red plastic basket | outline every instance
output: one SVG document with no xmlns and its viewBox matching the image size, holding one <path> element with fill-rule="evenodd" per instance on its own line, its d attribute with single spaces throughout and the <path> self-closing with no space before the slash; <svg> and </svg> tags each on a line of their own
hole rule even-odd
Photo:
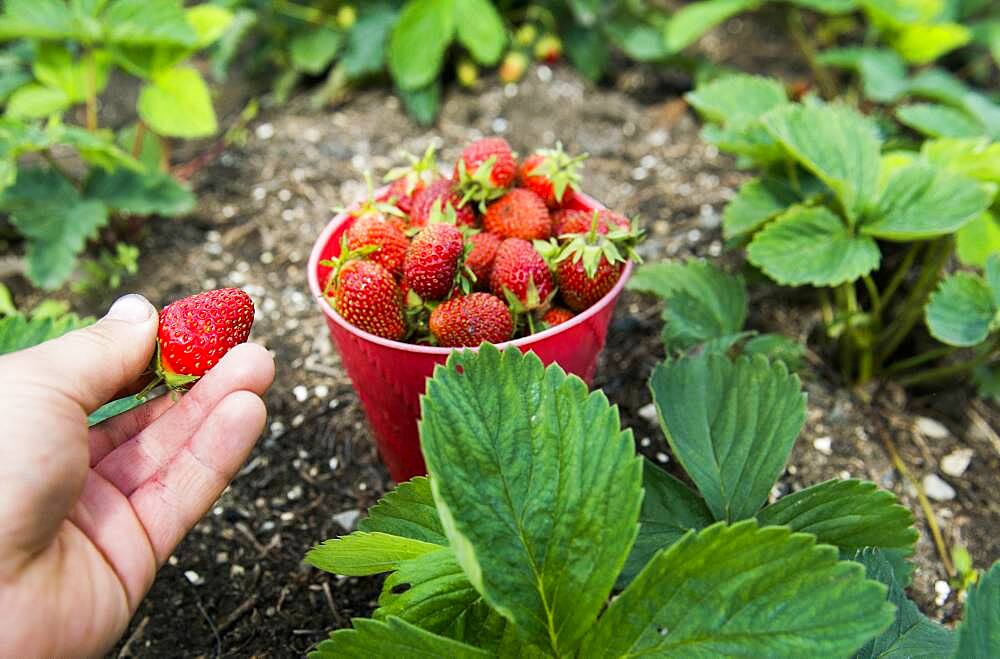
<svg viewBox="0 0 1000 659">
<path fill-rule="evenodd" d="M 364 332 L 343 319 L 323 297 L 322 290 L 330 269 L 319 264 L 323 260 L 336 258 L 340 251 L 340 238 L 354 220 L 348 213 L 341 213 L 331 220 L 314 245 L 308 265 L 308 275 L 311 292 L 325 316 L 332 340 L 366 411 L 381 456 L 394 480 L 400 482 L 427 473 L 418 438 L 419 398 L 425 390 L 426 379 L 431 376 L 435 365 L 444 363 L 453 348 L 423 346 L 389 340 Z M 497 346 L 514 345 L 524 352 L 531 350 L 546 364 L 556 362 L 566 371 L 577 375 L 590 385 L 617 299 L 634 267 L 629 262 L 616 286 L 597 303 L 568 321 L 545 331 Z M 601 209 L 602 205 L 588 196 L 576 192 L 566 206 L 587 210 Z"/>
</svg>

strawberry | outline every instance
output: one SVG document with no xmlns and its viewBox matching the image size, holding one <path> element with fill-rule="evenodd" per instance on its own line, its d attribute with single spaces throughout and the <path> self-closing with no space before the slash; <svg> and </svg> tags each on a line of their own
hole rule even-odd
<svg viewBox="0 0 1000 659">
<path fill-rule="evenodd" d="M 453 176 L 461 196 L 461 206 L 471 200 L 479 202 L 481 209 L 489 201 L 501 197 L 513 183 L 517 173 L 517 164 L 510 147 L 505 139 L 497 137 L 479 139 L 470 144 L 464 149 L 456 163 Z"/>
<path fill-rule="evenodd" d="M 433 206 L 438 202 L 455 210 L 456 222 L 459 226 L 475 226 L 476 218 L 474 210 L 469 205 L 461 205 L 461 198 L 454 189 L 453 182 L 447 179 L 441 179 L 428 185 L 413 197 L 410 215 L 410 224 L 414 227 L 422 227 L 427 225 Z"/>
<path fill-rule="evenodd" d="M 467 240 L 472 247 L 466 255 L 465 264 L 474 275 L 477 288 L 489 289 L 490 277 L 492 272 L 494 260 L 502 238 L 493 233 L 482 232 L 473 235 Z"/>
<path fill-rule="evenodd" d="M 526 240 L 547 239 L 551 231 L 551 219 L 544 201 L 536 194 L 529 189 L 515 188 L 487 207 L 483 220 L 483 226 L 485 230 L 507 238 L 521 238 Z"/>
<path fill-rule="evenodd" d="M 430 331 L 439 345 L 450 347 L 475 347 L 483 342 L 500 343 L 511 338 L 514 327 L 510 312 L 506 304 L 499 298 L 488 293 L 476 292 L 468 295 L 455 296 L 439 305 L 431 312 L 429 324 Z"/>
<path fill-rule="evenodd" d="M 366 172 L 364 176 L 368 191 L 367 198 L 362 203 L 355 207 L 347 209 L 341 208 L 340 211 L 345 212 L 356 219 L 371 218 L 392 223 L 402 231 L 405 227 L 405 215 L 403 211 L 390 201 L 376 199 L 373 182 L 370 173 Z"/>
<path fill-rule="evenodd" d="M 563 300 L 569 308 L 579 312 L 588 308 L 603 297 L 617 282 L 624 268 L 624 261 L 611 262 L 602 255 L 595 270 L 588 273 L 582 258 L 575 260 L 568 258 L 557 264 L 556 276 Z"/>
<path fill-rule="evenodd" d="M 505 55 L 498 69 L 498 74 L 502 82 L 509 84 L 517 82 L 522 79 L 530 63 L 529 57 L 522 52 L 517 50 L 512 50 Z"/>
<path fill-rule="evenodd" d="M 462 234 L 455 226 L 448 224 L 429 224 L 414 237 L 406 253 L 403 269 L 410 290 L 425 300 L 443 300 L 450 294 L 460 273 L 460 268 L 464 250 L 464 242 Z"/>
<path fill-rule="evenodd" d="M 157 339 L 157 375 L 172 389 L 182 389 L 197 380 L 216 364 L 233 347 L 247 341 L 254 318 L 254 306 L 250 297 L 240 289 L 226 288 L 204 292 L 175 301 L 160 312 Z"/>
<path fill-rule="evenodd" d="M 519 171 L 519 181 L 521 186 L 531 190 L 544 200 L 549 208 L 558 208 L 566 197 L 566 191 L 577 191 L 580 181 L 579 166 L 588 157 L 586 153 L 572 158 L 563 149 L 561 143 L 557 143 L 556 149 L 540 149 L 523 161 Z"/>
<path fill-rule="evenodd" d="M 335 310 L 347 321 L 362 330 L 390 340 L 402 339 L 407 331 L 403 308 L 403 295 L 390 271 L 376 262 L 353 258 L 344 261 L 333 271 L 331 293 Z"/>
<path fill-rule="evenodd" d="M 552 307 L 543 314 L 542 321 L 546 326 L 550 328 L 565 322 L 576 316 L 573 312 L 567 309 L 560 307 Z"/>
<path fill-rule="evenodd" d="M 386 221 L 380 217 L 368 215 L 355 220 L 347 232 L 348 250 L 358 250 L 366 247 L 373 246 L 375 250 L 369 253 L 369 259 L 381 265 L 397 278 L 402 274 L 404 258 L 409 244 L 407 237 L 395 224 Z"/>
<path fill-rule="evenodd" d="M 529 241 L 519 238 L 507 238 L 499 246 L 494 263 L 491 278 L 491 289 L 496 296 L 506 298 L 516 312 L 535 309 L 547 304 L 554 291 L 553 279 L 547 263 Z"/>
<path fill-rule="evenodd" d="M 596 232 L 604 236 L 612 229 L 628 230 L 630 226 L 629 220 L 622 215 L 606 209 L 591 211 L 576 209 L 563 209 L 552 214 L 552 231 L 554 235 L 560 236 L 571 234 L 587 233 L 590 229 L 596 212 L 597 218 Z"/>
<path fill-rule="evenodd" d="M 621 275 L 627 259 L 641 260 L 632 247 L 643 237 L 640 230 L 621 227 L 617 225 L 606 227 L 606 233 L 600 233 L 601 211 L 594 211 L 591 216 L 590 229 L 585 233 L 564 234 L 573 238 L 561 247 L 554 261 L 556 265 L 556 277 L 563 300 L 570 309 L 579 312 L 595 303 L 614 287 Z M 552 250 L 552 242 L 545 246 Z"/>
<path fill-rule="evenodd" d="M 542 35 L 534 45 L 534 52 L 536 59 L 552 64 L 558 61 L 562 54 L 562 42 L 555 34 L 547 33 Z"/>
<path fill-rule="evenodd" d="M 434 146 L 430 145 L 426 150 L 423 156 L 419 158 L 409 153 L 405 154 L 409 161 L 409 165 L 391 169 L 385 176 L 383 180 L 390 183 L 388 195 L 400 210 L 407 214 L 411 213 L 414 196 L 424 189 L 438 178 L 438 172 Z"/>
</svg>

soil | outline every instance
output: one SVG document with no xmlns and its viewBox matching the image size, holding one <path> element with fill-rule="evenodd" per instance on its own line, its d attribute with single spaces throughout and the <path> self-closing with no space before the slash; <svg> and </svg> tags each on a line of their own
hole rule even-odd
<svg viewBox="0 0 1000 659">
<path fill-rule="evenodd" d="M 304 98 L 265 113 L 252 127 L 246 146 L 228 149 L 193 178 L 200 204 L 189 218 L 152 221 L 141 238 L 141 274 L 125 284 L 160 304 L 203 288 L 241 286 L 253 296 L 259 310 L 253 338 L 271 348 L 278 364 L 277 378 L 267 397 L 269 425 L 245 468 L 164 566 L 115 654 L 140 657 L 195 656 L 254 657 L 301 656 L 333 630 L 373 611 L 380 588 L 380 578 L 337 578 L 304 565 L 301 558 L 314 543 L 350 531 L 359 515 L 393 486 L 375 451 L 361 407 L 331 345 L 322 316 L 307 291 L 305 265 L 313 241 L 335 210 L 364 194 L 363 170 L 386 171 L 402 148 L 418 154 L 431 142 L 441 145 L 443 161 L 451 161 L 465 142 L 489 133 L 503 134 L 522 153 L 560 139 L 571 152 L 588 152 L 584 189 L 614 209 L 640 216 L 649 236 L 641 251 L 647 261 L 705 255 L 739 268 L 738 256 L 724 252 L 719 226 L 721 209 L 744 178 L 729 159 L 698 140 L 698 123 L 679 97 L 686 83 L 643 68 L 621 75 L 613 86 L 593 88 L 566 67 L 535 67 L 521 83 L 504 87 L 489 79 L 477 93 L 451 92 L 435 129 L 418 129 L 405 117 L 396 98 L 381 89 L 358 92 L 341 108 L 312 111 Z M 893 490 L 916 515 L 921 532 L 912 594 L 927 614 L 949 623 L 961 610 L 954 596 L 935 602 L 935 582 L 947 578 L 928 534 L 913 488 L 901 481 L 888 458 L 881 438 L 889 436 L 916 478 L 937 472 L 958 491 L 955 500 L 932 504 L 948 545 L 966 545 L 979 568 L 1000 557 L 1000 498 L 994 485 L 1000 465 L 1000 413 L 958 388 L 931 397 L 909 398 L 896 389 L 877 392 L 877 410 L 840 385 L 812 354 L 801 374 L 809 397 L 808 421 L 774 496 L 834 477 L 865 477 Z M 677 472 L 660 430 L 642 411 L 650 402 L 645 381 L 662 354 L 658 303 L 627 291 L 619 302 L 594 384 L 620 406 L 624 425 L 635 430 L 638 451 Z M 821 323 L 809 299 L 766 286 L 754 288 L 750 327 L 807 339 Z M 974 451 L 970 467 L 959 479 L 941 475 L 938 466 L 943 456 L 963 446 Z M 723 60 L 740 58 L 734 47 L 748 27 L 736 20 L 712 38 Z M 947 430 L 931 438 L 917 428 L 921 415 L 938 419 Z M 94 314 L 108 305 L 112 294 L 85 303 Z M 781 52 L 762 58 L 757 70 L 770 70 Z M 781 71 L 794 78 L 801 67 Z"/>
</svg>

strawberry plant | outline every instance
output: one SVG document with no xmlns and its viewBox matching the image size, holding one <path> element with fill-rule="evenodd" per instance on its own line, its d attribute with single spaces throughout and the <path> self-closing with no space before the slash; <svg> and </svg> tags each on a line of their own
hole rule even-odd
<svg viewBox="0 0 1000 659">
<path fill-rule="evenodd" d="M 759 170 L 760 175 L 745 183 L 723 213 L 723 234 L 731 244 L 746 244 L 747 260 L 780 285 L 816 287 L 822 304 L 828 336 L 838 344 L 840 365 L 845 378 L 862 383 L 880 375 L 899 374 L 913 362 L 898 359 L 905 342 L 913 339 L 913 332 L 953 250 L 956 234 L 976 222 L 983 222 L 996 195 L 999 178 L 991 160 L 991 148 L 976 140 L 925 143 L 920 151 L 888 151 L 874 122 L 844 104 L 826 104 L 809 97 L 802 103 L 789 102 L 781 84 L 769 79 L 741 75 L 723 78 L 699 87 L 686 97 L 708 122 L 703 137 L 738 157 L 740 164 Z M 960 371 L 935 373 L 941 377 Z"/>
<path fill-rule="evenodd" d="M 676 356 L 695 351 L 730 351 L 736 346 L 742 354 L 762 354 L 782 361 L 791 369 L 797 368 L 804 354 L 804 348 L 800 343 L 779 334 L 763 333 L 745 329 L 748 307 L 746 284 L 741 276 L 728 274 L 705 260 L 691 260 L 683 263 L 666 261 L 641 265 L 627 285 L 629 289 L 653 295 L 664 301 L 662 338 L 668 355 Z"/>
<path fill-rule="evenodd" d="M 50 289 L 60 286 L 72 275 L 77 259 L 116 215 L 180 215 L 190 210 L 195 202 L 189 190 L 164 171 L 169 161 L 169 138 L 201 138 L 216 133 L 217 123 L 207 85 L 197 70 L 186 63 L 193 54 L 217 41 L 233 18 L 224 8 L 207 4 L 185 8 L 179 0 L 76 2 L 57 0 L 16 0 L 5 3 L 0 18 L 0 40 L 13 43 L 6 53 L 17 64 L 2 84 L 4 115 L 0 127 L 0 209 L 26 241 L 26 275 L 35 285 Z M 99 127 L 99 103 L 113 72 L 134 76 L 142 82 L 136 106 L 139 122 L 116 132 Z M 114 280 L 114 257 L 109 254 L 88 266 L 92 280 L 104 271 L 109 281 Z M 62 119 L 82 116 L 83 128 Z"/>
<path fill-rule="evenodd" d="M 402 484 L 373 507 L 354 533 L 322 543 L 309 552 L 306 562 L 333 573 L 360 576 L 388 572 L 373 619 L 354 619 L 353 628 L 336 631 L 312 653 L 313 657 L 366 657 L 421 652 L 429 656 L 633 656 L 637 655 L 880 656 L 893 652 L 972 657 L 998 652 L 1000 564 L 983 576 L 969 598 L 965 621 L 956 634 L 926 619 L 902 593 L 910 575 L 905 558 L 917 538 L 911 514 L 873 484 L 850 480 L 824 482 L 765 505 L 806 416 L 798 378 L 760 356 L 732 361 L 716 353 L 664 363 L 655 372 L 650 385 L 668 441 L 698 491 L 635 456 L 631 432 L 621 430 L 616 409 L 604 397 L 554 366 L 545 368 L 535 355 L 483 345 L 478 352 L 453 353 L 446 366 L 438 366 L 422 400 L 421 441 L 429 475 Z"/>
</svg>

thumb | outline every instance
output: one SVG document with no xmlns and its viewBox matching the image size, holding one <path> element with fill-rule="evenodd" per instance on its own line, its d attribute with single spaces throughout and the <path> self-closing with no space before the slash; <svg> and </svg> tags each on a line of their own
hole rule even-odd
<svg viewBox="0 0 1000 659">
<path fill-rule="evenodd" d="M 115 394 L 136 381 L 148 366 L 154 351 L 157 326 L 157 311 L 147 299 L 137 294 L 130 294 L 118 299 L 103 318 L 93 325 L 67 334 L 61 337 L 14 355 L 24 366 L 18 371 L 31 379 L 34 384 L 64 395 L 89 413 L 113 398 Z"/>
</svg>

